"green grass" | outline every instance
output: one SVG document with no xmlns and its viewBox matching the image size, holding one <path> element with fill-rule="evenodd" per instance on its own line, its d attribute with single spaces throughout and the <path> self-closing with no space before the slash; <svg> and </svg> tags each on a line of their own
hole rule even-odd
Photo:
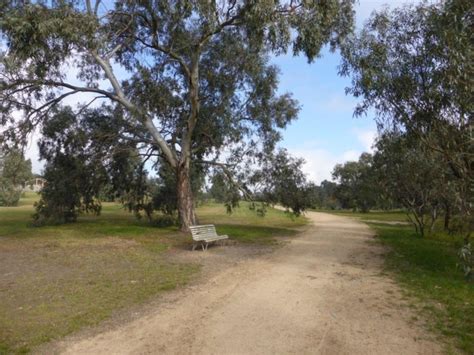
<svg viewBox="0 0 474 355">
<path fill-rule="evenodd" d="M 394 274 L 396 279 L 415 300 L 414 307 L 426 318 L 431 329 L 451 339 L 459 349 L 469 354 L 474 354 L 474 284 L 465 280 L 461 271 L 457 266 L 458 260 L 457 251 L 462 242 L 461 238 L 442 234 L 435 235 L 424 239 L 417 236 L 411 226 L 392 226 L 381 224 L 369 223 L 377 232 L 379 240 L 390 249 L 386 258 L 385 267 Z M 372 220 L 377 219 L 370 216 Z"/>
<path fill-rule="evenodd" d="M 401 210 L 387 211 L 371 211 L 368 213 L 357 212 L 353 212 L 349 210 L 314 210 L 316 211 L 323 212 L 360 219 L 360 220 L 364 221 L 368 220 L 386 222 L 407 222 L 408 220 L 407 216 L 405 212 Z"/>
<path fill-rule="evenodd" d="M 224 206 L 212 203 L 207 204 L 198 209 L 198 215 L 200 223 L 215 223 L 218 234 L 227 234 L 232 239 L 244 243 L 265 244 L 263 245 L 276 244 L 279 236 L 293 236 L 299 232 L 299 227 L 303 226 L 307 223 L 307 219 L 303 216 L 295 217 L 282 211 L 274 209 L 268 209 L 264 217 L 258 216 L 255 212 L 250 210 L 247 203 L 244 202 L 240 204 L 240 208 L 235 209 L 231 214 L 227 214 Z"/>
<path fill-rule="evenodd" d="M 65 336 L 86 326 L 97 324 L 122 309 L 145 302 L 164 291 L 172 289 L 189 281 L 199 270 L 199 265 L 176 260 L 173 256 L 176 249 L 189 249 L 192 242 L 188 235 L 180 233 L 176 227 L 159 228 L 151 226 L 146 220 L 137 220 L 118 205 L 110 203 L 104 203 L 101 216 L 81 216 L 77 223 L 57 226 L 30 227 L 33 204 L 38 197 L 30 193 L 21 200 L 18 207 L 0 208 L 0 353 L 24 353 L 45 342 Z M 197 209 L 201 223 L 215 223 L 219 233 L 225 233 L 240 243 L 275 244 L 278 236 L 295 234 L 297 229 L 305 223 L 305 218 L 292 219 L 281 211 L 270 210 L 265 218 L 257 216 L 244 204 L 231 215 L 226 214 L 225 207 L 214 204 L 208 204 Z"/>
</svg>

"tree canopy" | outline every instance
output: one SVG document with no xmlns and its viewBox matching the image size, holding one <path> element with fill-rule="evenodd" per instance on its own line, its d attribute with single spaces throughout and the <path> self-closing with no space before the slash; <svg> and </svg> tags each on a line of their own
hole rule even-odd
<svg viewBox="0 0 474 355">
<path fill-rule="evenodd" d="M 377 176 L 374 172 L 373 165 L 373 158 L 371 154 L 367 153 L 363 153 L 360 157 L 358 161 L 350 161 L 343 164 L 337 164 L 334 168 L 332 175 L 339 184 L 335 191 L 335 195 L 341 203 L 342 208 L 360 209 L 363 212 L 367 212 L 371 209 L 377 206 L 380 199 L 380 192 L 378 189 Z"/>
<path fill-rule="evenodd" d="M 467 0 L 450 0 L 433 4 L 423 3 L 390 10 L 386 9 L 373 14 L 360 32 L 346 41 L 343 47 L 343 61 L 340 74 L 351 76 L 352 84 L 346 92 L 362 99 L 355 112 L 358 116 L 365 113 L 371 108 L 375 109 L 379 126 L 382 131 L 405 132 L 419 140 L 426 148 L 438 153 L 438 158 L 443 160 L 452 172 L 452 179 L 457 180 L 455 184 L 458 207 L 464 220 L 467 240 L 474 225 L 472 206 L 474 192 L 472 184 L 474 180 L 473 107 L 472 92 L 474 76 L 472 63 L 473 17 L 472 2 Z"/>
<path fill-rule="evenodd" d="M 128 138 L 141 141 L 140 149 L 144 149 L 170 166 L 176 176 L 177 205 L 183 229 L 196 222 L 191 187 L 191 163 L 217 166 L 225 147 L 229 156 L 260 159 L 273 150 L 283 128 L 297 116 L 298 104 L 289 93 L 278 95 L 278 69 L 269 63 L 269 55 L 283 53 L 290 49 L 296 54 L 302 53 L 311 61 L 318 55 L 322 46 L 329 43 L 334 49 L 352 29 L 352 0 L 308 1 L 163 1 L 149 0 L 140 2 L 120 0 L 111 4 L 88 0 L 76 2 L 63 0 L 55 2 L 4 2 L 0 11 L 0 30 L 7 46 L 0 56 L 0 119 L 3 124 L 10 123 L 11 128 L 4 133 L 4 140 L 18 141 L 37 124 L 46 121 L 51 108 L 66 98 L 84 92 L 92 94 L 92 100 L 106 100 L 123 110 L 124 120 L 121 127 Z M 20 110 L 25 114 L 20 122 L 11 118 L 14 110 Z M 67 66 L 77 68 L 77 78 L 68 78 Z M 125 78 L 118 75 L 117 71 L 126 71 Z"/>
<path fill-rule="evenodd" d="M 15 149 L 10 149 L 12 150 L 4 151 L 0 150 L 0 206 L 13 206 L 17 205 L 24 187 L 33 177 L 32 172 L 32 165 L 30 159 L 26 160 L 22 151 Z"/>
</svg>

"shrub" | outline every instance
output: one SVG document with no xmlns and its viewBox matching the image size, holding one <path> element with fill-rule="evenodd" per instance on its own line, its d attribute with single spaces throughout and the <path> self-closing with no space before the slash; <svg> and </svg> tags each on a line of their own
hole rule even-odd
<svg viewBox="0 0 474 355">
<path fill-rule="evenodd" d="M 12 206 L 16 206 L 18 203 L 21 196 L 21 189 L 3 181 L 0 181 L 0 206 L 6 206 L 4 207 Z"/>
</svg>

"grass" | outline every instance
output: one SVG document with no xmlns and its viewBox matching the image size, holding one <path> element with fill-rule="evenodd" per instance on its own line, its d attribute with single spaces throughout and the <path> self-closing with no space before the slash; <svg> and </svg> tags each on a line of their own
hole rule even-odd
<svg viewBox="0 0 474 355">
<path fill-rule="evenodd" d="M 402 212 L 380 212 L 364 214 L 354 214 L 350 212 L 340 212 L 337 214 L 352 216 L 364 220 L 375 221 L 367 223 L 376 230 L 378 238 L 389 250 L 385 260 L 386 269 L 393 274 L 395 278 L 414 301 L 413 306 L 426 320 L 430 329 L 451 339 L 457 348 L 468 354 L 474 354 L 474 284 L 465 280 L 461 270 L 457 267 L 458 259 L 457 252 L 462 243 L 462 237 L 438 233 L 426 238 L 421 238 L 415 234 L 412 226 L 396 225 L 389 225 L 383 222 L 390 221 L 404 221 Z"/>
<path fill-rule="evenodd" d="M 368 213 L 357 212 L 353 212 L 348 210 L 317 210 L 317 211 L 330 213 L 333 214 L 355 218 L 364 221 L 369 221 L 392 222 L 407 222 L 408 220 L 407 216 L 405 212 L 401 210 L 383 211 L 371 211 Z"/>
<path fill-rule="evenodd" d="M 268 245 L 278 243 L 278 236 L 293 236 L 299 232 L 298 228 L 303 226 L 308 222 L 304 216 L 294 217 L 279 210 L 273 209 L 268 209 L 264 217 L 259 216 L 253 211 L 251 211 L 246 203 L 241 203 L 241 207 L 234 210 L 232 214 L 227 214 L 224 206 L 217 204 L 211 203 L 205 205 L 198 209 L 198 216 L 201 223 L 215 223 L 218 234 L 227 234 L 233 239 L 243 243 L 248 243 Z"/>
<path fill-rule="evenodd" d="M 175 260 L 173 251 L 190 247 L 191 237 L 179 232 L 176 227 L 159 228 L 153 227 L 144 220 L 137 220 L 118 205 L 110 203 L 104 204 L 101 216 L 82 216 L 77 223 L 57 226 L 29 227 L 37 194 L 29 194 L 20 201 L 19 207 L 0 208 L 0 353 L 26 353 L 38 345 L 64 336 L 85 327 L 99 323 L 122 309 L 145 302 L 165 291 L 183 285 L 194 277 L 199 272 L 199 265 Z M 232 215 L 227 215 L 223 206 L 209 204 L 198 208 L 198 214 L 202 223 L 215 223 L 219 232 L 228 234 L 239 242 L 263 244 L 275 244 L 279 235 L 292 235 L 305 221 L 304 217 L 293 220 L 282 212 L 271 209 L 266 217 L 258 217 L 244 205 Z"/>
</svg>

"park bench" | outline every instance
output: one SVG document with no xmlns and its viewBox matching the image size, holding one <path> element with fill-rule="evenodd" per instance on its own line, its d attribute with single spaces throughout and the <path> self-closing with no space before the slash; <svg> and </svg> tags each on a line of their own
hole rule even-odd
<svg viewBox="0 0 474 355">
<path fill-rule="evenodd" d="M 193 240 L 193 245 L 192 250 L 194 251 L 197 246 L 201 244 L 203 251 L 207 250 L 209 244 L 217 241 L 222 240 L 228 239 L 228 235 L 217 235 L 216 230 L 214 225 L 196 225 L 190 227 L 191 232 Z"/>
</svg>

